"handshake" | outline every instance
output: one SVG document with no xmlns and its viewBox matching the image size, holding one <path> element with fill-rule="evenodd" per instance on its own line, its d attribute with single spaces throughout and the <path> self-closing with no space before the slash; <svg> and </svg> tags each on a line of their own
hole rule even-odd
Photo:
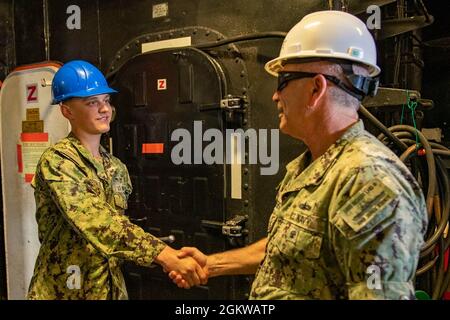
<svg viewBox="0 0 450 320">
<path fill-rule="evenodd" d="M 167 246 L 154 261 L 159 264 L 160 264 L 165 272 L 169 272 L 169 276 L 178 287 L 188 289 L 194 286 L 203 285 L 207 283 L 209 277 L 209 273 L 207 261 L 207 256 L 196 248 L 192 247 L 184 247 L 180 250 L 176 250 L 168 246 Z"/>
<path fill-rule="evenodd" d="M 265 256 L 266 247 L 268 242 L 267 237 L 245 247 L 212 254 L 207 256 L 195 247 L 184 247 L 180 250 L 176 250 L 168 246 L 161 252 L 155 260 L 156 263 L 160 264 L 165 272 L 169 272 L 169 277 L 178 287 L 187 289 L 202 284 L 206 284 L 209 278 L 218 276 L 231 275 L 254 275 Z"/>
</svg>

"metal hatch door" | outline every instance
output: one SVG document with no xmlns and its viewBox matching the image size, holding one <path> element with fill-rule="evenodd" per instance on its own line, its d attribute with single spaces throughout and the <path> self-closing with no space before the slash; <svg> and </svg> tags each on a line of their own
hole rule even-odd
<svg viewBox="0 0 450 320">
<path fill-rule="evenodd" d="M 116 74 L 113 85 L 120 92 L 114 99 L 117 115 L 112 127 L 113 153 L 127 165 L 133 185 L 133 192 L 130 198 L 127 213 L 132 221 L 158 237 L 175 236 L 171 247 L 196 246 L 207 254 L 228 249 L 227 240 L 220 232 L 213 232 L 207 228 L 202 228 L 202 221 L 225 221 L 226 203 L 224 194 L 225 182 L 225 164 L 206 165 L 202 160 L 202 149 L 211 142 L 200 142 L 201 151 L 198 144 L 202 139 L 202 134 L 206 129 L 215 128 L 223 133 L 225 129 L 224 115 L 220 109 L 220 101 L 226 94 L 226 79 L 220 65 L 204 52 L 194 48 L 184 48 L 152 52 L 136 56 L 127 62 Z M 188 290 L 177 289 L 160 267 L 146 268 L 127 263 L 123 267 L 130 299 L 229 299 L 236 298 L 234 286 L 248 286 L 235 277 L 225 277 L 210 279 L 208 285 Z M 175 165 L 171 158 L 172 148 L 180 142 L 171 140 L 172 131 L 180 128 L 187 129 L 191 137 L 191 164 Z M 194 164 L 195 159 L 203 163 Z M 202 133 L 198 130 L 201 125 Z M 194 120 L 196 128 L 194 133 Z"/>
</svg>

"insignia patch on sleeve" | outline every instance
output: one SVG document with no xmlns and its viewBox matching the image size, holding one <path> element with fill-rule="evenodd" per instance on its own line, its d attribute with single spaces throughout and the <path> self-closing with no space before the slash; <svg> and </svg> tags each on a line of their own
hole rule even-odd
<svg viewBox="0 0 450 320">
<path fill-rule="evenodd" d="M 386 214 L 382 215 L 376 213 L 380 213 L 395 200 L 396 196 L 395 192 L 388 187 L 379 179 L 375 178 L 366 185 L 347 202 L 340 210 L 340 217 L 356 232 L 358 232 L 370 222 L 374 225 L 386 218 Z"/>
</svg>

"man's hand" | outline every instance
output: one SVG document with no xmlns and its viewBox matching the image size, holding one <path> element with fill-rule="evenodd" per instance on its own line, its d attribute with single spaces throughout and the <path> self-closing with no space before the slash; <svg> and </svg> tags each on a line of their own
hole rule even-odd
<svg viewBox="0 0 450 320">
<path fill-rule="evenodd" d="M 201 251 L 194 247 L 183 247 L 179 252 L 177 256 L 178 258 L 185 259 L 190 258 L 195 260 L 206 274 L 206 279 L 201 284 L 206 284 L 208 279 L 207 277 L 208 275 L 207 256 L 202 253 Z M 169 273 L 169 276 L 178 287 L 182 288 L 186 288 L 189 284 L 189 280 L 185 278 L 182 274 L 174 270 Z"/>
<path fill-rule="evenodd" d="M 195 260 L 206 274 L 207 278 L 228 275 L 254 274 L 264 258 L 268 239 L 264 238 L 256 242 L 245 247 L 240 248 L 218 253 L 211 254 L 207 256 L 197 249 L 190 247 L 184 247 L 179 251 L 178 258 L 190 258 Z M 175 284 L 182 288 L 185 288 L 189 286 L 189 280 L 185 278 L 179 273 L 174 270 L 176 272 L 170 272 L 169 276 Z M 201 284 L 206 284 L 206 280 Z"/>
<path fill-rule="evenodd" d="M 183 257 L 180 251 L 175 250 L 171 247 L 167 246 L 158 256 L 155 260 L 156 263 L 160 264 L 165 272 L 176 272 L 176 275 L 179 275 L 182 280 L 178 286 L 182 288 L 188 289 L 192 287 L 198 285 L 207 283 L 207 270 L 198 263 L 193 257 L 187 256 Z M 182 257 L 178 257 L 179 254 Z"/>
</svg>

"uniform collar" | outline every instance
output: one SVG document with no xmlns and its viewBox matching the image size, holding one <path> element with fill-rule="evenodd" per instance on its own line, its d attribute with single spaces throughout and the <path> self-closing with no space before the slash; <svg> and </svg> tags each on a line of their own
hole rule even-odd
<svg viewBox="0 0 450 320">
<path fill-rule="evenodd" d="M 97 171 L 97 175 L 101 178 L 106 178 L 105 170 L 103 165 L 100 161 L 95 159 L 93 156 L 81 142 L 71 131 L 67 137 L 67 138 L 80 155 L 92 165 Z M 100 147 L 100 153 L 102 157 L 103 161 L 111 161 L 111 156 L 101 144 Z"/>
<path fill-rule="evenodd" d="M 334 144 L 330 146 L 324 154 L 311 163 L 311 155 L 310 150 L 307 150 L 298 157 L 289 163 L 286 167 L 289 176 L 294 177 L 298 177 L 292 185 L 287 187 L 288 191 L 297 190 L 309 185 L 317 185 L 321 180 L 330 167 L 334 164 L 346 145 L 364 132 L 364 125 L 361 119 L 345 131 L 345 132 Z"/>
</svg>

